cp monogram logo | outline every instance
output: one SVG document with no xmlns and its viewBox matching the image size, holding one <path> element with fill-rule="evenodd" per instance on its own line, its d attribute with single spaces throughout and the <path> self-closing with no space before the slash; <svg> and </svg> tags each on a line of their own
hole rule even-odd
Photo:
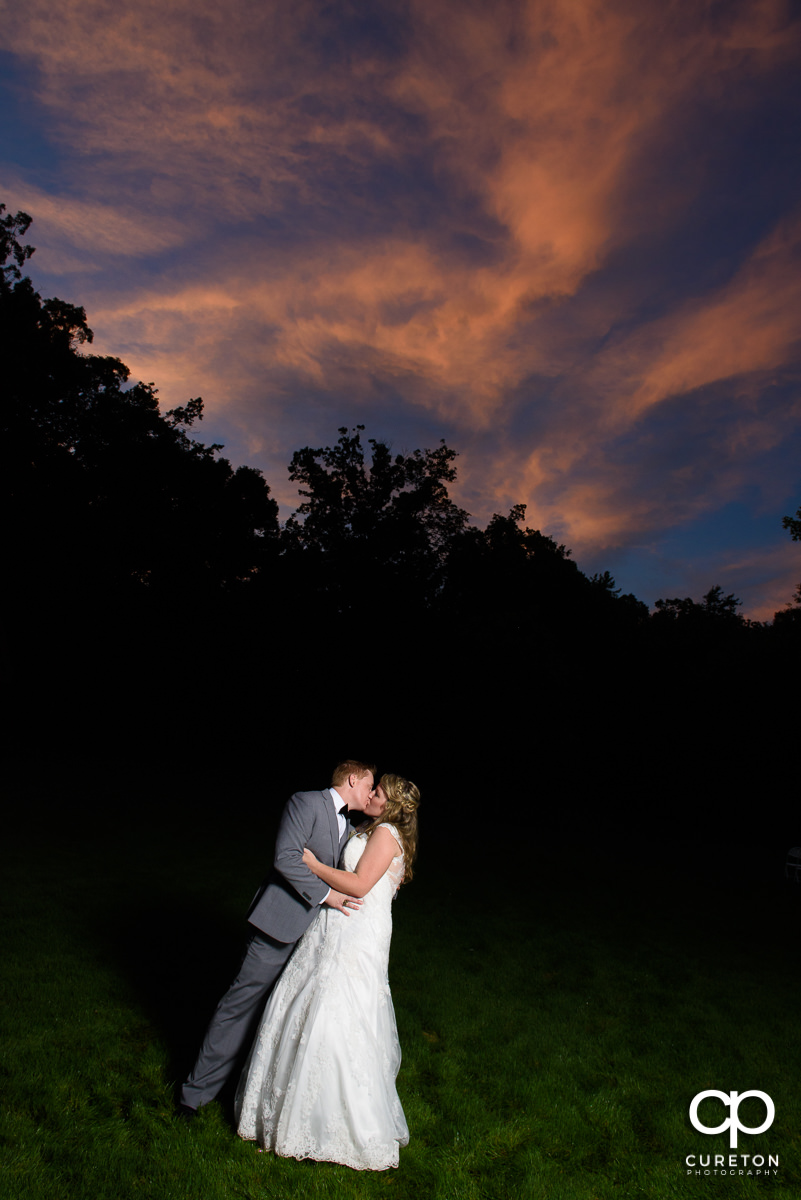
<svg viewBox="0 0 801 1200">
<path fill-rule="evenodd" d="M 738 1130 L 751 1134 L 758 1134 L 764 1132 L 772 1125 L 775 1115 L 775 1107 L 770 1097 L 762 1091 L 754 1090 L 741 1093 L 733 1091 L 728 1094 L 718 1090 L 710 1089 L 697 1094 L 690 1105 L 689 1113 L 691 1122 L 698 1131 L 707 1134 L 715 1134 L 730 1129 L 730 1148 L 737 1148 Z M 702 1125 L 698 1117 L 698 1107 L 706 1097 L 716 1097 L 731 1109 L 731 1115 L 723 1123 L 716 1127 L 709 1127 Z M 741 1101 L 751 1096 L 760 1098 L 765 1105 L 767 1114 L 765 1122 L 758 1127 L 750 1128 L 740 1123 L 738 1114 Z"/>
</svg>

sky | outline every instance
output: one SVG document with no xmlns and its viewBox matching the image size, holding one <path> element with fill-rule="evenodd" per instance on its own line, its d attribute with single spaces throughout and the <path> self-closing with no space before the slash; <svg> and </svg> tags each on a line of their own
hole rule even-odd
<svg viewBox="0 0 801 1200">
<path fill-rule="evenodd" d="M 400 452 L 446 443 L 459 453 L 453 496 L 478 524 L 525 502 L 528 524 L 566 544 L 585 573 L 610 570 L 620 587 L 652 605 L 658 597 L 700 596 L 715 584 L 740 596 L 745 614 L 763 620 L 790 601 L 801 576 L 801 552 L 780 523 L 801 504 L 801 17 L 786 0 L 383 0 L 329 3 L 311 0 L 30 0 L 5 10 L 0 37 L 0 202 L 33 215 L 30 273 L 39 291 L 85 306 L 96 352 L 121 357 L 136 378 L 156 383 L 164 409 L 203 396 L 202 441 L 224 443 L 226 458 L 262 469 L 285 518 L 298 502 L 286 468 L 295 449 L 334 444 L 339 426 L 356 426 Z"/>
</svg>

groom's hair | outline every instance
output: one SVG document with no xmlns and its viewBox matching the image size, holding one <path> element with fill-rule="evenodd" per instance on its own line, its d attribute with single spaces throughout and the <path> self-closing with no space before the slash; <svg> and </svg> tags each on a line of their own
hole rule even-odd
<svg viewBox="0 0 801 1200">
<path fill-rule="evenodd" d="M 340 786 L 345 783 L 352 774 L 360 778 L 369 773 L 375 777 L 376 769 L 374 765 L 355 760 L 347 760 L 338 764 L 334 770 L 332 775 L 331 786 L 336 787 Z"/>
</svg>

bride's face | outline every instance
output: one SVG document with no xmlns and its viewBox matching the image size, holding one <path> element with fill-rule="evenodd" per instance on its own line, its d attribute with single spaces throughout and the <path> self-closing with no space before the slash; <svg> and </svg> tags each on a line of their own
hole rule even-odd
<svg viewBox="0 0 801 1200">
<path fill-rule="evenodd" d="M 373 817 L 379 816 L 383 811 L 387 802 L 387 796 L 380 784 L 375 789 L 369 800 L 367 805 L 364 810 L 366 816 Z"/>
</svg>

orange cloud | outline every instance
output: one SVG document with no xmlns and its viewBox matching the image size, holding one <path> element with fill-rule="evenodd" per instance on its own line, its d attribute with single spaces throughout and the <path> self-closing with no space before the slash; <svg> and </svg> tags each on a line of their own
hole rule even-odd
<svg viewBox="0 0 801 1200">
<path fill-rule="evenodd" d="M 666 398 L 724 379 L 779 367 L 790 360 L 799 343 L 798 313 L 801 309 L 801 220 L 796 218 L 783 224 L 760 245 L 731 282 L 712 296 L 685 304 L 680 310 L 642 330 L 622 346 L 611 371 L 619 378 L 626 373 L 635 383 L 626 407 L 632 417 Z"/>
<path fill-rule="evenodd" d="M 145 214 L 107 204 L 99 200 L 80 199 L 63 195 L 56 197 L 18 178 L 8 177 L 4 187 L 4 202 L 11 211 L 22 210 L 35 215 L 35 238 L 40 258 L 47 258 L 47 271 L 55 274 L 97 270 L 99 259 L 103 256 L 135 258 L 156 254 L 183 244 L 186 239 L 186 225 L 173 217 L 154 225 Z"/>
</svg>

